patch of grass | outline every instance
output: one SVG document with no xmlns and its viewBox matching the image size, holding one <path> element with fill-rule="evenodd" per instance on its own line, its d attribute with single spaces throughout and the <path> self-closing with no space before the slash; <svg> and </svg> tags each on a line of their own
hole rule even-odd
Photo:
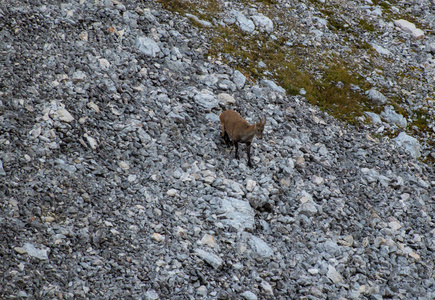
<svg viewBox="0 0 435 300">
<path fill-rule="evenodd" d="M 366 21 L 365 19 L 360 19 L 359 21 L 359 25 L 366 31 L 374 32 L 375 30 L 374 26 Z"/>
</svg>

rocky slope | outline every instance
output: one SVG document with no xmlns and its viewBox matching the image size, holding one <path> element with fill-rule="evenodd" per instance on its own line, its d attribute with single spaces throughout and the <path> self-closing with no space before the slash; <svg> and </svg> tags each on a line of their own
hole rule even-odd
<svg viewBox="0 0 435 300">
<path fill-rule="evenodd" d="M 11 0 L 0 3 L 0 275 L 0 294 L 1 298 L 60 299 L 273 299 L 337 299 L 430 299 L 435 297 L 434 259 L 435 233 L 432 217 L 435 212 L 435 167 L 416 160 L 404 146 L 385 137 L 375 136 L 372 125 L 358 129 L 345 125 L 307 103 L 302 95 L 290 96 L 272 81 L 251 82 L 240 72 L 215 58 L 207 57 L 210 41 L 206 34 L 191 24 L 192 17 L 171 13 L 152 1 L 73 1 L 62 3 L 33 0 L 24 2 Z M 220 137 L 219 112 L 229 108 L 236 109 L 251 123 L 261 116 L 267 117 L 264 140 L 253 142 L 253 169 L 248 168 L 243 145 L 240 160 L 233 159 L 234 152 L 225 147 Z M 308 11 L 307 3 L 300 1 L 300 9 Z M 408 9 L 421 7 L 413 3 Z"/>
</svg>

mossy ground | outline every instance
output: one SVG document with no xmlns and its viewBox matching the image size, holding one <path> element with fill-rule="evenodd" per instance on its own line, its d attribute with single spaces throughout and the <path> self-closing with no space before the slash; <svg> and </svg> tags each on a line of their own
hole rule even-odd
<svg viewBox="0 0 435 300">
<path fill-rule="evenodd" d="M 235 25 L 217 25 L 212 28 L 202 28 L 200 24 L 192 24 L 211 35 L 211 44 L 208 55 L 218 58 L 239 70 L 252 82 L 265 77 L 274 80 L 286 90 L 291 95 L 299 94 L 302 89 L 306 91 L 304 95 L 308 101 L 337 118 L 350 124 L 358 126 L 364 111 L 382 112 L 383 107 L 377 107 L 372 105 L 363 92 L 371 88 L 370 84 L 365 80 L 363 73 L 369 74 L 378 68 L 382 71 L 382 66 L 375 63 L 375 59 L 378 55 L 371 45 L 359 38 L 360 32 L 369 32 L 377 35 L 375 26 L 367 19 L 359 19 L 356 26 L 350 26 L 336 9 L 340 9 L 340 4 L 335 1 L 322 3 L 316 0 L 309 0 L 324 15 L 328 22 L 328 27 L 342 37 L 350 47 L 352 54 L 359 56 L 365 56 L 372 60 L 368 67 L 362 67 L 355 62 L 333 51 L 321 48 L 317 49 L 302 43 L 287 45 L 285 36 L 279 36 L 272 38 L 267 34 L 262 33 L 246 34 Z M 213 18 L 218 17 L 223 10 L 221 2 L 214 0 L 201 1 L 193 3 L 188 0 L 158 0 L 164 8 L 180 14 L 191 13 L 202 19 L 213 22 Z M 401 100 L 391 97 L 391 103 L 397 112 L 406 117 L 411 117 L 412 121 L 407 131 L 416 136 L 433 135 L 428 140 L 429 146 L 435 147 L 433 132 L 428 126 L 428 121 L 426 111 L 409 112 L 400 107 Z M 246 4 L 255 3 L 258 11 L 269 17 L 277 16 L 281 19 L 282 25 L 292 29 L 295 24 L 283 11 L 279 11 L 274 8 L 275 0 L 259 0 L 255 1 L 241 0 Z M 374 5 L 379 5 L 388 19 L 399 18 L 390 8 L 396 1 L 374 1 Z M 417 24 L 416 19 L 406 18 Z M 264 63 L 260 67 L 259 62 Z"/>
</svg>

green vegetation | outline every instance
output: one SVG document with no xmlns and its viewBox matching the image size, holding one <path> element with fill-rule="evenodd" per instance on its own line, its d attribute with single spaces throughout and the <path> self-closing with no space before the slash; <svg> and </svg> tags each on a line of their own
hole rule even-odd
<svg viewBox="0 0 435 300">
<path fill-rule="evenodd" d="M 372 88 L 361 74 L 369 74 L 376 68 L 381 72 L 385 71 L 375 64 L 360 66 L 355 62 L 347 60 L 336 52 L 323 49 L 316 49 L 303 44 L 293 44 L 288 46 L 284 37 L 273 39 L 268 35 L 263 33 L 251 34 L 246 34 L 235 25 L 217 25 L 212 28 L 204 28 L 192 20 L 193 24 L 211 36 L 211 44 L 208 55 L 220 59 L 243 73 L 249 80 L 254 81 L 267 77 L 275 81 L 291 95 L 298 95 L 303 88 L 307 101 L 341 120 L 357 126 L 360 122 L 358 117 L 362 116 L 364 111 L 382 112 L 384 108 L 375 106 L 367 99 L 365 94 L 357 91 L 352 87 L 358 86 L 362 91 Z M 359 33 L 361 29 L 367 32 L 376 32 L 375 27 L 363 18 L 358 21 L 359 28 L 352 28 L 341 18 L 333 4 L 322 3 L 315 0 L 310 0 L 327 18 L 330 29 L 339 33 L 347 33 L 341 37 L 350 45 L 350 51 L 354 54 L 364 54 L 374 58 L 378 55 L 371 45 L 360 39 Z M 185 14 L 190 13 L 195 15 L 202 19 L 210 21 L 223 10 L 218 1 L 214 0 L 192 3 L 188 0 L 158 0 L 163 7 L 174 12 Z M 399 97 L 389 96 L 390 102 L 396 112 L 410 118 L 414 121 L 408 126 L 409 130 L 414 130 L 413 134 L 422 136 L 427 133 L 431 134 L 432 130 L 428 126 L 427 114 L 424 110 L 413 112 L 407 111 L 400 105 L 403 101 Z M 241 0 L 247 3 L 255 2 L 259 10 L 267 16 L 274 8 L 274 0 L 259 0 L 255 1 Z M 282 11 L 273 11 L 274 15 L 278 15 L 286 27 L 291 28 L 295 26 L 294 22 Z M 379 5 L 391 18 L 390 7 L 392 2 L 374 1 L 374 5 Z M 405 80 L 412 75 L 407 73 L 398 75 L 397 81 Z M 386 135 L 394 137 L 397 133 L 387 131 Z M 264 63 L 260 68 L 259 62 Z"/>
</svg>

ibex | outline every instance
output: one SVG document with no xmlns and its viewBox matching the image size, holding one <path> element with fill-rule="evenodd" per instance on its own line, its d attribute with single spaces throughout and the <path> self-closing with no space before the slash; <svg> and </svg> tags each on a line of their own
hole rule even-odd
<svg viewBox="0 0 435 300">
<path fill-rule="evenodd" d="M 245 143 L 247 146 L 248 166 L 252 168 L 250 153 L 250 147 L 252 141 L 255 135 L 262 140 L 264 127 L 266 122 L 266 117 L 263 122 L 259 119 L 258 123 L 251 125 L 240 116 L 240 114 L 232 110 L 228 110 L 221 113 L 219 117 L 222 125 L 222 136 L 226 145 L 230 147 L 230 141 L 229 136 L 231 137 L 234 143 L 235 147 L 235 158 L 239 160 L 238 151 L 238 142 Z"/>
</svg>

